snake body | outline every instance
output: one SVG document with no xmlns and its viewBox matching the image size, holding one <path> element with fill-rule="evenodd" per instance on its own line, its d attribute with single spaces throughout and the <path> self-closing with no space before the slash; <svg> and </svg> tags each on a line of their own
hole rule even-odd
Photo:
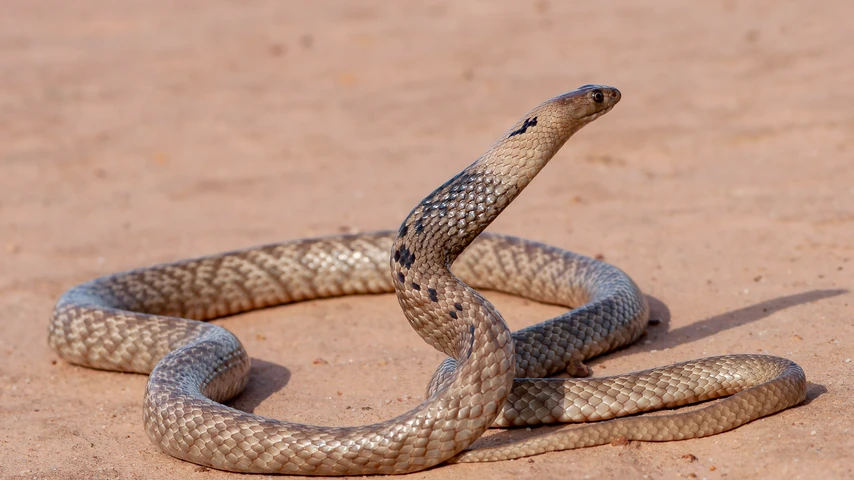
<svg viewBox="0 0 854 480">
<path fill-rule="evenodd" d="M 576 131 L 610 110 L 621 99 L 618 89 L 590 84 L 541 104 L 522 118 L 478 160 L 425 198 L 396 231 L 293 241 L 145 268 L 99 278 L 70 289 L 59 299 L 49 325 L 49 344 L 64 360 L 89 367 L 150 374 L 144 401 L 144 423 L 149 440 L 171 456 L 229 471 L 321 475 L 393 474 L 417 471 L 444 462 L 491 461 L 604 443 L 620 438 L 655 441 L 697 437 L 717 433 L 800 403 L 805 397 L 805 373 L 789 359 L 758 355 L 735 355 L 705 359 L 627 375 L 598 379 L 537 378 L 563 371 L 585 377 L 584 360 L 634 342 L 645 330 L 649 314 L 645 297 L 625 272 L 605 263 L 531 241 L 481 232 L 497 217 Z M 265 418 L 221 405 L 244 389 L 250 366 L 249 357 L 237 337 L 207 320 L 269 306 L 332 296 L 395 292 L 409 322 L 426 342 L 449 356 L 431 380 L 426 400 L 412 411 L 382 423 L 356 427 L 311 426 Z M 490 426 L 515 426 L 557 422 L 602 420 L 654 409 L 672 407 L 728 395 L 733 395 L 702 409 L 662 416 L 623 418 L 556 431 L 509 445 L 466 450 Z M 497 310 L 474 289 L 490 289 L 575 308 L 565 314 L 511 334 Z"/>
</svg>

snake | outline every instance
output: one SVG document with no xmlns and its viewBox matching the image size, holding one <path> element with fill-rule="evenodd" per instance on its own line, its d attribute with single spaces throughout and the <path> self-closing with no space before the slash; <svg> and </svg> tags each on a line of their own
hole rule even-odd
<svg viewBox="0 0 854 480">
<path fill-rule="evenodd" d="M 644 334 L 650 316 L 647 298 L 627 273 L 602 261 L 528 240 L 483 231 L 514 200 L 574 133 L 611 110 L 622 99 L 619 89 L 602 85 L 586 85 L 540 104 L 519 120 L 475 162 L 432 192 L 411 211 L 397 231 L 348 234 L 283 242 L 112 274 L 72 287 L 59 298 L 49 322 L 48 344 L 66 362 L 92 368 L 149 374 L 143 402 L 143 423 L 148 438 L 161 450 L 177 458 L 225 471 L 333 476 L 408 473 L 447 463 L 495 461 L 626 440 L 663 441 L 702 437 L 725 431 L 801 403 L 806 395 L 805 373 L 795 362 L 774 356 L 742 354 L 708 358 L 612 377 L 590 379 L 585 360 L 631 344 Z M 251 361 L 242 343 L 228 329 L 206 321 L 261 308 L 335 296 L 394 292 L 409 323 L 427 343 L 447 356 L 429 382 L 424 401 L 412 410 L 383 422 L 362 426 L 314 426 L 273 419 L 237 410 L 224 404 L 245 389 Z M 511 333 L 501 315 L 479 290 L 493 290 L 570 308 L 565 314 Z M 518 427 L 560 422 L 585 422 L 580 426 L 566 426 L 510 443 L 472 449 L 472 444 L 490 427 Z M 651 416 L 636 413 L 676 407 L 718 398 L 698 408 Z M 553 377 L 563 371 L 576 378 Z"/>
</svg>

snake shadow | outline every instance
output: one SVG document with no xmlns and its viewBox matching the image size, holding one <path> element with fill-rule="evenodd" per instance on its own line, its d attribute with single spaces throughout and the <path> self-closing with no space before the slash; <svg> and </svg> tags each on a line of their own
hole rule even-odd
<svg viewBox="0 0 854 480">
<path fill-rule="evenodd" d="M 251 361 L 251 366 L 248 384 L 242 393 L 227 403 L 230 406 L 245 412 L 252 413 L 266 399 L 286 386 L 292 376 L 290 370 L 283 366 L 253 357 Z"/>
<path fill-rule="evenodd" d="M 850 292 L 845 289 L 819 289 L 775 298 L 707 318 L 673 330 L 669 330 L 671 319 L 669 308 L 661 301 L 655 297 L 647 296 L 650 307 L 650 318 L 659 321 L 651 323 L 643 340 L 609 356 L 613 358 L 628 354 L 670 348 L 680 344 L 705 338 L 729 329 L 744 326 L 772 315 L 777 312 L 794 306 L 834 297 Z"/>
<path fill-rule="evenodd" d="M 682 343 L 702 339 L 731 328 L 739 327 L 765 318 L 779 311 L 795 306 L 838 296 L 850 292 L 845 289 L 820 289 L 774 298 L 708 318 L 673 330 L 669 329 L 671 318 L 669 308 L 657 298 L 647 296 L 650 307 L 650 318 L 655 319 L 648 328 L 645 340 L 613 353 L 612 357 L 673 347 Z M 807 405 L 828 391 L 824 385 L 808 382 L 806 400 L 798 406 Z"/>
<path fill-rule="evenodd" d="M 644 340 L 614 353 L 612 357 L 673 347 L 685 342 L 702 339 L 726 330 L 749 324 L 767 317 L 777 312 L 794 306 L 826 299 L 848 293 L 848 289 L 818 289 L 771 299 L 705 319 L 673 330 L 669 329 L 671 318 L 669 309 L 665 303 L 654 297 L 647 296 L 650 307 L 650 318 L 654 319 L 648 328 Z M 826 387 L 812 382 L 808 382 L 805 401 L 797 407 L 807 405 L 814 400 L 828 391 Z"/>
</svg>

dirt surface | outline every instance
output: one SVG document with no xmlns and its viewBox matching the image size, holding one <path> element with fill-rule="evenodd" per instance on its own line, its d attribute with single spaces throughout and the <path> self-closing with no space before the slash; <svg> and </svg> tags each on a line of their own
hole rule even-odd
<svg viewBox="0 0 854 480">
<path fill-rule="evenodd" d="M 789 357 L 803 366 L 810 382 L 806 404 L 717 436 L 681 442 L 605 446 L 492 464 L 437 467 L 412 478 L 852 478 L 854 315 L 854 82 L 852 4 L 845 2 L 653 2 L 628 8 L 625 2 L 337 2 L 221 1 L 145 2 L 5 0 L 0 18 L 0 435 L 0 474 L 3 478 L 208 479 L 259 478 L 214 471 L 173 459 L 152 446 L 141 427 L 141 403 L 146 376 L 88 370 L 62 362 L 46 345 L 46 321 L 60 293 L 79 282 L 125 269 L 274 241 L 346 231 L 394 228 L 423 196 L 476 158 L 523 113 L 544 99 L 590 82 L 620 87 L 624 99 L 611 113 L 580 132 L 490 230 L 519 235 L 604 258 L 626 270 L 653 299 L 654 315 L 662 319 L 638 345 L 591 363 L 595 375 L 607 375 L 715 354 L 760 352 Z M 429 375 L 442 359 L 410 329 L 392 295 L 309 302 L 221 320 L 241 338 L 253 359 L 252 381 L 233 406 L 266 416 L 327 425 L 363 424 L 390 418 L 420 403 Z M 490 294 L 514 329 L 557 312 L 556 308 Z M 515 438 L 532 434 L 523 430 L 498 434 Z"/>
</svg>

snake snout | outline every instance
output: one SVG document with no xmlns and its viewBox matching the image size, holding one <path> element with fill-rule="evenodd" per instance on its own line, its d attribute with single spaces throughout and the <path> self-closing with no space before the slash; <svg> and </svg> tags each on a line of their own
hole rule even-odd
<svg viewBox="0 0 854 480">
<path fill-rule="evenodd" d="M 617 103 L 621 98 L 621 92 L 616 88 L 604 85 L 586 85 L 578 88 L 577 92 L 584 94 L 589 101 L 602 107 L 610 107 Z"/>
<path fill-rule="evenodd" d="M 571 116 L 579 123 L 579 128 L 606 113 L 621 100 L 621 94 L 619 90 L 613 87 L 602 85 L 591 84 L 582 86 L 564 96 Z"/>
<path fill-rule="evenodd" d="M 616 103 L 620 101 L 621 97 L 621 92 L 617 89 L 609 86 L 609 90 L 608 95 L 610 96 L 611 100 L 612 103 Z"/>
</svg>

